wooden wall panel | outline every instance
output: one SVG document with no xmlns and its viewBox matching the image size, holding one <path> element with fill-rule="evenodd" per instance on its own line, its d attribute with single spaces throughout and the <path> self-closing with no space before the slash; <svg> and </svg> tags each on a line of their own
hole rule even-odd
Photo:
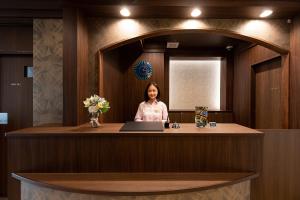
<svg viewBox="0 0 300 200">
<path fill-rule="evenodd" d="M 233 52 L 228 52 L 225 57 L 224 56 L 221 60 L 221 77 L 220 100 L 220 106 L 221 110 L 232 110 L 233 88 L 233 79 L 234 61 L 234 57 Z"/>
<path fill-rule="evenodd" d="M 6 143 L 6 139 L 4 135 L 4 131 L 2 129 L 0 132 L 0 167 L 0 197 L 5 197 L 7 194 L 7 156 Z M 2 124 L 1 126 L 3 126 Z"/>
<path fill-rule="evenodd" d="M 2 51 L 3 52 L 11 53 L 18 52 L 25 52 L 32 53 L 33 47 L 32 43 L 33 39 L 33 32 L 32 23 L 31 26 L 26 25 L 26 26 L 22 25 L 18 26 L 0 26 L 0 55 Z"/>
<path fill-rule="evenodd" d="M 77 71 L 77 103 L 78 123 L 76 124 L 81 124 L 87 122 L 88 120 L 88 113 L 86 109 L 84 106 L 83 102 L 87 97 L 91 95 L 90 92 L 88 85 L 89 78 L 88 57 L 88 32 L 87 27 L 86 20 L 82 13 L 77 14 Z"/>
<path fill-rule="evenodd" d="M 253 97 L 252 93 L 253 85 L 252 87 L 253 71 L 252 66 L 259 63 L 269 60 L 276 57 L 280 56 L 279 54 L 273 51 L 268 49 L 261 46 L 256 45 L 256 46 L 250 48 L 242 51 L 235 52 L 234 63 L 234 86 L 233 103 L 234 121 L 239 124 L 247 126 L 253 126 L 252 113 L 253 115 L 252 106 L 253 102 L 252 97 Z M 286 118 L 286 113 L 284 115 Z"/>
<path fill-rule="evenodd" d="M 160 89 L 161 95 L 161 100 L 165 103 L 164 82 L 164 53 L 143 53 L 137 58 L 127 70 L 124 84 L 125 98 L 124 107 L 125 105 L 125 120 L 130 121 L 134 120 L 135 115 L 137 111 L 139 105 L 144 99 L 144 91 L 146 86 L 149 82 L 153 81 L 157 83 Z M 141 60 L 145 60 L 150 62 L 153 68 L 153 73 L 151 78 L 147 80 L 138 80 L 135 76 L 133 69 L 134 64 Z"/>
<path fill-rule="evenodd" d="M 32 126 L 33 122 L 32 98 L 33 94 L 32 92 L 33 88 L 33 83 L 32 78 L 28 78 L 24 77 L 24 66 L 32 66 L 32 55 L 0 55 L 0 112 L 8 112 L 8 124 L 5 128 L 5 131 L 10 131 L 14 130 L 28 127 Z"/>
<path fill-rule="evenodd" d="M 281 76 L 282 72 L 281 61 L 281 57 L 276 58 L 271 60 L 257 65 L 256 64 L 254 68 L 255 74 L 255 104 L 254 108 L 255 112 L 255 128 L 264 129 L 273 128 L 278 128 L 278 129 L 282 128 L 282 120 L 283 116 L 282 115 L 281 96 L 281 81 L 282 83 Z"/>
<path fill-rule="evenodd" d="M 217 135 L 219 134 L 177 136 L 171 135 L 149 135 L 137 134 L 133 135 L 129 134 L 101 134 L 94 135 L 80 135 L 74 136 L 68 135 L 46 136 L 10 137 L 8 140 L 8 168 L 9 172 L 183 172 L 248 171 L 255 171 L 259 169 L 260 165 L 261 145 L 263 135 L 258 134 L 248 135 Z"/>
<path fill-rule="evenodd" d="M 226 94 L 226 88 L 225 90 L 227 83 L 226 85 L 227 77 L 226 78 L 227 70 L 227 60 L 226 58 L 222 58 L 221 61 L 221 70 L 220 85 L 221 83 L 220 90 L 220 109 L 222 110 L 226 110 L 226 101 L 227 103 Z"/>
<path fill-rule="evenodd" d="M 82 101 L 87 97 L 89 93 L 88 82 L 88 39 L 87 28 L 84 19 L 82 15 L 78 9 L 69 8 L 65 8 L 63 14 L 64 30 L 63 59 L 63 90 L 64 94 L 63 107 L 63 125 L 77 125 L 86 122 L 88 119 L 87 114 L 84 109 Z"/>
<path fill-rule="evenodd" d="M 300 89 L 300 40 L 300 15 L 299 15 L 293 19 L 293 24 L 291 29 L 290 46 L 290 78 L 290 128 L 300 128 L 300 119 L 299 115 L 300 111 L 300 97 L 299 93 Z"/>
<path fill-rule="evenodd" d="M 120 60 L 119 55 L 119 51 L 115 50 L 111 51 L 103 54 L 105 62 L 103 71 L 104 73 L 104 77 L 103 75 L 104 81 L 104 91 L 103 95 L 110 103 L 110 108 L 109 112 L 105 113 L 103 116 L 104 121 L 102 122 L 124 122 L 124 102 L 125 96 L 123 95 L 126 95 L 124 89 L 124 68 L 123 71 L 121 67 L 119 64 Z"/>
<path fill-rule="evenodd" d="M 250 124 L 250 94 L 251 90 L 250 85 L 251 78 L 250 77 L 251 73 L 251 69 L 249 65 L 249 52 L 247 51 L 248 52 L 243 52 L 235 55 L 234 74 L 234 84 L 233 103 L 234 121 L 239 124 L 247 126 L 251 125 Z"/>
<path fill-rule="evenodd" d="M 295 129 L 283 130 L 260 129 L 262 130 L 259 130 L 265 133 L 264 137 L 263 148 L 263 156 L 262 158 L 263 162 L 262 169 L 258 178 L 253 182 L 252 189 L 253 193 L 252 198 L 256 200 L 266 200 L 270 199 L 274 200 L 293 199 L 300 199 L 300 178 L 300 159 L 299 155 L 300 149 L 300 131 Z"/>
<path fill-rule="evenodd" d="M 263 134 L 238 134 L 234 133 L 222 134 L 182 134 L 178 135 L 168 134 L 141 134 L 87 134 L 78 132 L 73 134 L 65 134 L 61 132 L 54 135 L 31 135 L 28 131 L 29 135 L 10 136 L 7 138 L 8 152 L 8 169 L 9 173 L 14 172 L 121 172 L 207 172 L 256 171 L 260 169 L 262 144 Z M 18 199 L 18 185 L 14 179 L 9 177 L 9 199 L 14 200 Z M 79 128 L 79 131 L 84 129 Z"/>
<path fill-rule="evenodd" d="M 232 111 L 233 107 L 233 87 L 234 69 L 234 53 L 232 52 L 230 52 L 226 54 L 226 75 L 225 73 L 226 79 L 226 106 L 224 110 L 231 111 Z"/>
<path fill-rule="evenodd" d="M 77 122 L 77 114 L 78 116 L 77 109 L 77 37 L 76 22 L 77 24 L 76 16 L 76 12 L 71 9 L 64 9 L 63 16 L 63 25 L 64 29 L 63 44 L 63 125 L 75 125 Z"/>
<path fill-rule="evenodd" d="M 7 171 L 6 160 L 7 158 L 6 139 L 3 134 L 8 131 L 19 129 L 32 126 L 32 87 L 32 78 L 24 78 L 24 66 L 32 66 L 32 51 L 33 33 L 32 20 L 28 20 L 31 22 L 23 24 L 18 22 L 4 26 L 0 26 L 0 112 L 9 112 L 9 125 L 0 125 L 0 197 L 4 197 L 7 196 Z M 14 84 L 19 83 L 19 86 Z"/>
<path fill-rule="evenodd" d="M 33 105 L 32 101 L 33 91 L 32 93 L 33 87 L 32 78 L 24 78 L 24 66 L 32 66 L 32 55 L 0 55 L 0 112 L 8 112 L 8 125 L 1 125 L 0 154 L 1 154 L 0 159 L 0 185 L 0 196 L 6 196 L 7 193 L 6 188 L 7 182 L 6 159 L 6 144 L 4 136 L 4 132 L 6 132 L 27 127 L 31 127 L 33 123 Z M 19 85 L 10 85 L 12 84 L 21 84 Z"/>
<path fill-rule="evenodd" d="M 134 85 L 135 83 L 128 82 L 128 74 L 130 70 L 133 71 L 132 66 L 139 58 L 143 52 L 139 42 L 127 45 L 108 51 L 103 52 L 99 52 L 100 57 L 102 57 L 102 63 L 100 66 L 100 79 L 99 83 L 100 89 L 99 93 L 103 96 L 110 102 L 111 108 L 107 113 L 102 116 L 101 120 L 104 122 L 118 122 L 133 121 L 130 117 L 125 118 L 128 115 L 132 116 L 134 111 L 129 114 L 129 107 L 133 107 L 132 102 L 127 100 L 132 100 L 135 95 L 136 91 L 134 91 L 138 85 Z M 135 77 L 131 77 L 129 78 L 135 79 Z M 136 98 L 140 98 L 138 95 Z M 133 97 L 129 95 L 134 95 Z"/>
</svg>

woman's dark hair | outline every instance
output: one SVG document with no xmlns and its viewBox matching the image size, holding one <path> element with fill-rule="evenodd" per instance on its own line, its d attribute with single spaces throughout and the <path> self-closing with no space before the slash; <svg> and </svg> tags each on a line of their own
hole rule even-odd
<svg viewBox="0 0 300 200">
<path fill-rule="evenodd" d="M 150 82 L 146 87 L 145 91 L 144 92 L 144 99 L 146 103 L 149 99 L 148 92 L 149 87 L 152 85 L 157 88 L 157 92 L 158 91 L 156 99 L 159 101 L 160 95 L 160 90 L 157 84 L 158 83 L 152 82 Z"/>
</svg>

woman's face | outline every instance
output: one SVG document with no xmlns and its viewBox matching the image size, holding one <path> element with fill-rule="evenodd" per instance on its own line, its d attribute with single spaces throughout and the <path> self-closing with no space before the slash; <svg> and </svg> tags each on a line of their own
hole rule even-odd
<svg viewBox="0 0 300 200">
<path fill-rule="evenodd" d="M 148 96 L 150 100 L 155 100 L 157 96 L 158 92 L 157 88 L 153 85 L 149 85 L 151 86 L 148 88 Z"/>
</svg>

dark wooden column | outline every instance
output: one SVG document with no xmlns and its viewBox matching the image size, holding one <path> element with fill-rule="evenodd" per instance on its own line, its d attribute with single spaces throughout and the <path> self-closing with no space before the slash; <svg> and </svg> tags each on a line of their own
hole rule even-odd
<svg viewBox="0 0 300 200">
<path fill-rule="evenodd" d="M 87 27 L 83 13 L 77 8 L 64 8 L 63 13 L 64 32 L 63 55 L 63 108 L 63 123 L 65 126 L 76 125 L 81 124 L 87 121 L 87 113 L 83 105 L 82 101 L 89 95 L 88 86 L 88 34 Z"/>
<path fill-rule="evenodd" d="M 221 62 L 221 85 L 220 98 L 221 107 L 220 105 L 221 110 L 225 110 L 230 111 L 233 109 L 232 100 L 233 102 L 233 80 L 234 60 L 234 56 L 233 52 L 228 52 L 227 51 L 226 56 L 222 57 Z"/>
<path fill-rule="evenodd" d="M 291 30 L 290 39 L 290 93 L 290 126 L 289 128 L 295 129 L 299 129 L 300 127 L 300 119 L 299 115 L 300 109 L 300 94 L 299 96 L 300 84 L 299 80 L 300 76 L 300 66 L 299 68 L 300 62 L 300 15 L 299 15 L 293 19 L 293 22 Z"/>
</svg>

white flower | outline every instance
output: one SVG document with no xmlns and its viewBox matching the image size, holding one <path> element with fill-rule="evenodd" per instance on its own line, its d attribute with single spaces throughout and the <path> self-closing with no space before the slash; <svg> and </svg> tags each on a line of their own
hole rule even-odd
<svg viewBox="0 0 300 200">
<path fill-rule="evenodd" d="M 89 107 L 90 105 L 90 100 L 88 98 L 84 101 L 83 102 L 85 107 Z"/>
<path fill-rule="evenodd" d="M 104 98 L 97 95 L 91 95 L 90 98 L 86 98 L 85 102 L 84 100 L 83 102 L 85 107 L 88 108 L 89 113 L 96 113 L 98 112 L 103 113 L 107 112 L 110 108 L 109 106 L 109 102 Z"/>
<path fill-rule="evenodd" d="M 90 106 L 88 109 L 89 113 L 97 112 L 98 110 L 97 106 Z"/>
</svg>

